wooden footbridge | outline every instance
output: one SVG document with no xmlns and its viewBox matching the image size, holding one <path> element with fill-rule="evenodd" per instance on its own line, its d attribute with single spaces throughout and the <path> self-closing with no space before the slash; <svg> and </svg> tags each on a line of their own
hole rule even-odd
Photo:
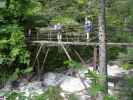
<svg viewBox="0 0 133 100">
<path fill-rule="evenodd" d="M 94 51 L 93 64 L 96 65 L 97 59 L 97 46 L 98 48 L 100 44 L 98 38 L 98 30 L 96 29 L 91 32 L 87 33 L 84 31 L 84 27 L 80 26 L 75 26 L 73 27 L 64 27 L 59 30 L 54 30 L 50 28 L 52 27 L 40 28 L 36 28 L 37 32 L 33 33 L 32 33 L 30 29 L 28 33 L 27 32 L 27 37 L 30 42 L 30 44 L 34 45 L 38 45 L 39 47 L 38 51 L 37 52 L 33 66 L 36 64 L 38 57 L 43 47 L 43 46 L 48 47 L 48 48 L 45 54 L 43 62 L 40 69 L 40 71 L 43 67 L 49 52 L 49 48 L 50 46 L 55 47 L 57 46 L 62 48 L 67 56 L 69 60 L 73 60 L 72 59 L 68 52 L 66 47 L 69 45 L 82 46 L 92 46 L 94 47 Z M 106 45 L 109 46 L 129 46 L 133 47 L 133 43 L 108 43 L 107 41 Z M 85 64 L 84 60 L 82 58 L 79 53 L 75 50 L 74 49 L 75 53 L 80 60 L 81 62 Z M 95 65 L 94 67 L 96 67 Z"/>
<path fill-rule="evenodd" d="M 52 27 L 40 28 L 36 28 L 36 32 L 31 32 L 31 30 L 29 30 L 29 31 L 26 36 L 27 36 L 27 38 L 30 44 L 39 46 L 39 47 L 36 54 L 35 60 L 33 64 L 34 67 L 37 62 L 38 58 L 43 47 L 48 47 L 45 53 L 45 55 L 43 61 L 43 62 L 40 69 L 44 68 L 43 67 L 49 52 L 49 50 L 51 46 L 53 47 L 57 47 L 57 46 L 63 49 L 66 55 L 69 60 L 72 60 L 71 56 L 69 54 L 69 52 L 68 52 L 66 47 L 69 45 L 83 46 L 86 45 L 95 46 L 95 47 L 99 44 L 94 41 L 98 40 L 96 32 L 95 31 L 97 30 L 94 30 L 94 31 L 87 34 L 85 33 L 84 28 L 83 26 L 71 26 L 67 27 L 64 27 L 59 30 L 54 30 L 50 28 Z M 77 56 L 78 56 L 82 63 L 85 63 L 81 56 L 80 55 L 75 49 L 74 51 Z"/>
<path fill-rule="evenodd" d="M 82 46 L 86 45 L 91 46 L 97 46 L 99 45 L 98 38 L 98 30 L 96 29 L 89 33 L 89 37 L 87 37 L 87 35 L 84 30 L 84 27 L 80 26 L 76 26 L 72 27 L 64 27 L 63 29 L 59 30 L 53 30 L 49 27 L 43 28 L 37 28 L 37 32 L 35 33 L 28 33 L 26 36 L 30 42 L 30 43 L 35 44 L 41 44 L 47 46 L 58 46 L 62 44 L 65 45 L 77 45 Z M 133 43 L 122 43 L 106 42 L 107 46 L 133 46 Z"/>
<path fill-rule="evenodd" d="M 31 35 L 31 39 L 32 43 L 43 44 L 52 44 L 53 46 L 57 46 L 58 44 L 71 45 L 84 45 L 88 42 L 93 41 L 97 39 L 96 36 L 97 35 L 93 33 L 95 32 L 90 32 L 91 40 L 89 37 L 87 40 L 87 34 L 84 32 L 83 27 L 79 26 L 75 27 L 64 27 L 63 29 L 59 30 L 52 30 L 52 29 L 48 27 L 49 28 L 45 28 L 37 29 L 38 32 L 32 36 Z M 93 44 L 95 43 L 90 43 Z"/>
</svg>

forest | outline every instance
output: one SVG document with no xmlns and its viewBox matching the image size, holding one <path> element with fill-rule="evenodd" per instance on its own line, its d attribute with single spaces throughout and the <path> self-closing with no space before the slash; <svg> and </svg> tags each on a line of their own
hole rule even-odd
<svg viewBox="0 0 133 100">
<path fill-rule="evenodd" d="M 132 3 L 133 5 L 133 0 L 0 0 L 0 100 L 133 100 L 133 10 Z"/>
</svg>

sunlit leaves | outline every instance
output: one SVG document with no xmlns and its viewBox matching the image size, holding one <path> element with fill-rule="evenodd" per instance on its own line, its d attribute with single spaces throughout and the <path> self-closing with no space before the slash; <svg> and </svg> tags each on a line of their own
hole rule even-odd
<svg viewBox="0 0 133 100">
<path fill-rule="evenodd" d="M 10 40 L 12 47 L 13 45 L 16 46 L 14 45 L 18 46 L 16 45 L 19 44 L 17 45 L 21 44 L 24 38 L 23 34 L 21 33 L 23 32 L 18 33 L 20 32 L 15 33 L 17 32 L 13 33 L 12 32 Z M 20 45 L 20 46 L 21 46 L 22 45 Z"/>
<path fill-rule="evenodd" d="M 73 19 L 69 17 L 57 16 L 59 17 L 55 17 L 51 22 L 56 23 L 60 23 L 64 25 L 76 25 L 80 24 Z"/>
<path fill-rule="evenodd" d="M 98 92 L 103 92 L 104 90 L 104 86 L 100 84 L 92 82 L 94 83 L 91 84 L 91 88 L 90 86 L 89 90 L 92 96 L 96 96 Z"/>
<path fill-rule="evenodd" d="M 20 49 L 18 48 L 13 48 L 10 53 L 12 59 L 13 58 L 14 59 L 15 57 L 16 59 L 16 57 L 19 53 Z"/>
<path fill-rule="evenodd" d="M 29 57 L 29 51 L 28 53 L 27 49 L 23 48 L 21 48 L 21 51 L 19 53 L 19 58 L 18 58 L 20 63 L 21 63 L 29 65 L 30 60 Z"/>
<path fill-rule="evenodd" d="M 118 57 L 120 60 L 122 67 L 126 69 L 130 69 L 133 68 L 133 62 L 132 64 L 133 56 L 133 48 L 128 48 L 126 53 L 119 53 L 119 56 Z"/>
<path fill-rule="evenodd" d="M 86 77 L 87 77 L 92 81 L 91 84 L 91 88 L 90 86 L 89 90 L 92 96 L 96 96 L 98 92 L 103 92 L 105 88 L 102 84 L 99 84 L 100 81 L 104 79 L 104 76 L 102 76 L 96 73 L 98 72 L 94 71 L 91 71 L 89 69 L 87 74 L 86 72 Z"/>
<path fill-rule="evenodd" d="M 16 58 L 20 58 L 18 59 L 20 63 L 23 63 L 28 64 L 29 62 L 28 57 L 29 59 L 29 55 L 26 49 L 25 48 L 24 39 L 24 35 L 22 31 L 22 28 L 15 24 L 8 24 L 10 25 L 6 25 L 1 27 L 1 31 L 0 33 L 2 34 L 1 38 L 2 38 L 0 41 L 0 49 L 1 49 L 0 51 L 2 55 L 3 56 L 0 56 L 5 58 L 1 58 L 1 62 L 6 61 L 8 62 L 6 63 L 11 62 L 12 62 L 16 60 Z M 11 60 L 4 60 L 8 58 Z M 6 58 L 4 57 L 5 55 L 6 57 Z M 5 50 L 6 48 L 6 52 Z"/>
<path fill-rule="evenodd" d="M 104 100 L 118 100 L 113 96 L 108 95 L 104 97 Z"/>
<path fill-rule="evenodd" d="M 77 62 L 73 61 L 65 61 L 64 64 L 67 65 L 69 65 L 67 66 L 74 70 L 77 70 L 81 68 L 81 64 Z"/>
<path fill-rule="evenodd" d="M 6 6 L 6 2 L 4 0 L 0 0 L 0 8 L 5 8 Z"/>
<path fill-rule="evenodd" d="M 60 90 L 61 92 L 60 88 L 56 87 L 47 87 L 49 88 L 45 91 L 46 92 L 40 95 L 36 96 L 33 97 L 33 100 L 43 100 L 41 99 L 48 100 L 63 100 L 63 98 L 60 94 Z"/>
<path fill-rule="evenodd" d="M 41 9 L 41 3 L 36 1 L 37 0 L 31 0 L 26 11 L 25 10 L 25 15 L 32 15 L 38 13 Z"/>
<path fill-rule="evenodd" d="M 7 45 L 9 41 L 5 39 L 1 39 L 3 40 L 0 40 L 0 49 L 5 48 Z"/>
<path fill-rule="evenodd" d="M 75 0 L 77 3 L 82 4 L 86 3 L 87 0 Z"/>
<path fill-rule="evenodd" d="M 92 80 L 99 80 L 103 78 L 102 76 L 98 75 L 96 71 L 90 71 L 89 69 L 87 74 L 86 72 L 86 76 L 90 78 Z"/>
</svg>

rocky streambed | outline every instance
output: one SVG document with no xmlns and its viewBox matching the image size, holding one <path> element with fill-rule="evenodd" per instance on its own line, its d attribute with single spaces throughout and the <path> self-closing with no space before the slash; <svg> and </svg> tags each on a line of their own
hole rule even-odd
<svg viewBox="0 0 133 100">
<path fill-rule="evenodd" d="M 43 94 L 46 90 L 47 92 L 48 87 L 52 86 L 53 87 L 57 87 L 61 90 L 59 95 L 63 97 L 65 99 L 63 100 L 68 100 L 68 95 L 73 94 L 79 99 L 77 100 L 90 100 L 90 96 L 88 91 L 85 89 L 90 87 L 91 81 L 90 79 L 85 77 L 85 73 L 87 72 L 87 69 L 81 69 L 79 72 L 80 76 L 81 76 L 80 78 L 78 77 L 71 76 L 61 73 L 47 72 L 49 73 L 44 74 L 43 79 L 42 81 L 33 81 L 29 82 L 25 81 L 21 81 L 18 88 L 14 90 L 9 82 L 4 88 L 0 90 L 1 95 L 5 93 L 4 92 L 8 91 L 12 91 L 15 90 L 15 91 L 24 93 L 25 96 L 30 97 L 28 96 L 33 97 L 33 96 Z M 116 65 L 110 66 L 108 64 L 108 76 L 111 77 L 123 77 L 123 75 L 127 74 L 132 73 L 130 70 L 130 72 L 121 68 Z M 115 83 L 112 81 L 108 83 L 109 85 L 109 93 L 112 95 L 114 95 L 114 89 Z"/>
</svg>

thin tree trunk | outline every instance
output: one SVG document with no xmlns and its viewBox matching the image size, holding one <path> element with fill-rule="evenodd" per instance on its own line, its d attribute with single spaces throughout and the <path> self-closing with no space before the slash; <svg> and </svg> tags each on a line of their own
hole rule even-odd
<svg viewBox="0 0 133 100">
<path fill-rule="evenodd" d="M 105 0 L 99 0 L 99 14 L 98 18 L 99 28 L 99 71 L 100 75 L 104 76 L 105 78 L 100 81 L 100 84 L 103 85 L 104 85 L 105 89 L 106 90 L 102 93 L 99 93 L 98 96 L 98 100 L 103 100 L 103 98 L 108 92 L 107 77 L 107 63 L 106 58 L 107 60 L 106 55 L 106 39 L 105 24 Z"/>
</svg>

